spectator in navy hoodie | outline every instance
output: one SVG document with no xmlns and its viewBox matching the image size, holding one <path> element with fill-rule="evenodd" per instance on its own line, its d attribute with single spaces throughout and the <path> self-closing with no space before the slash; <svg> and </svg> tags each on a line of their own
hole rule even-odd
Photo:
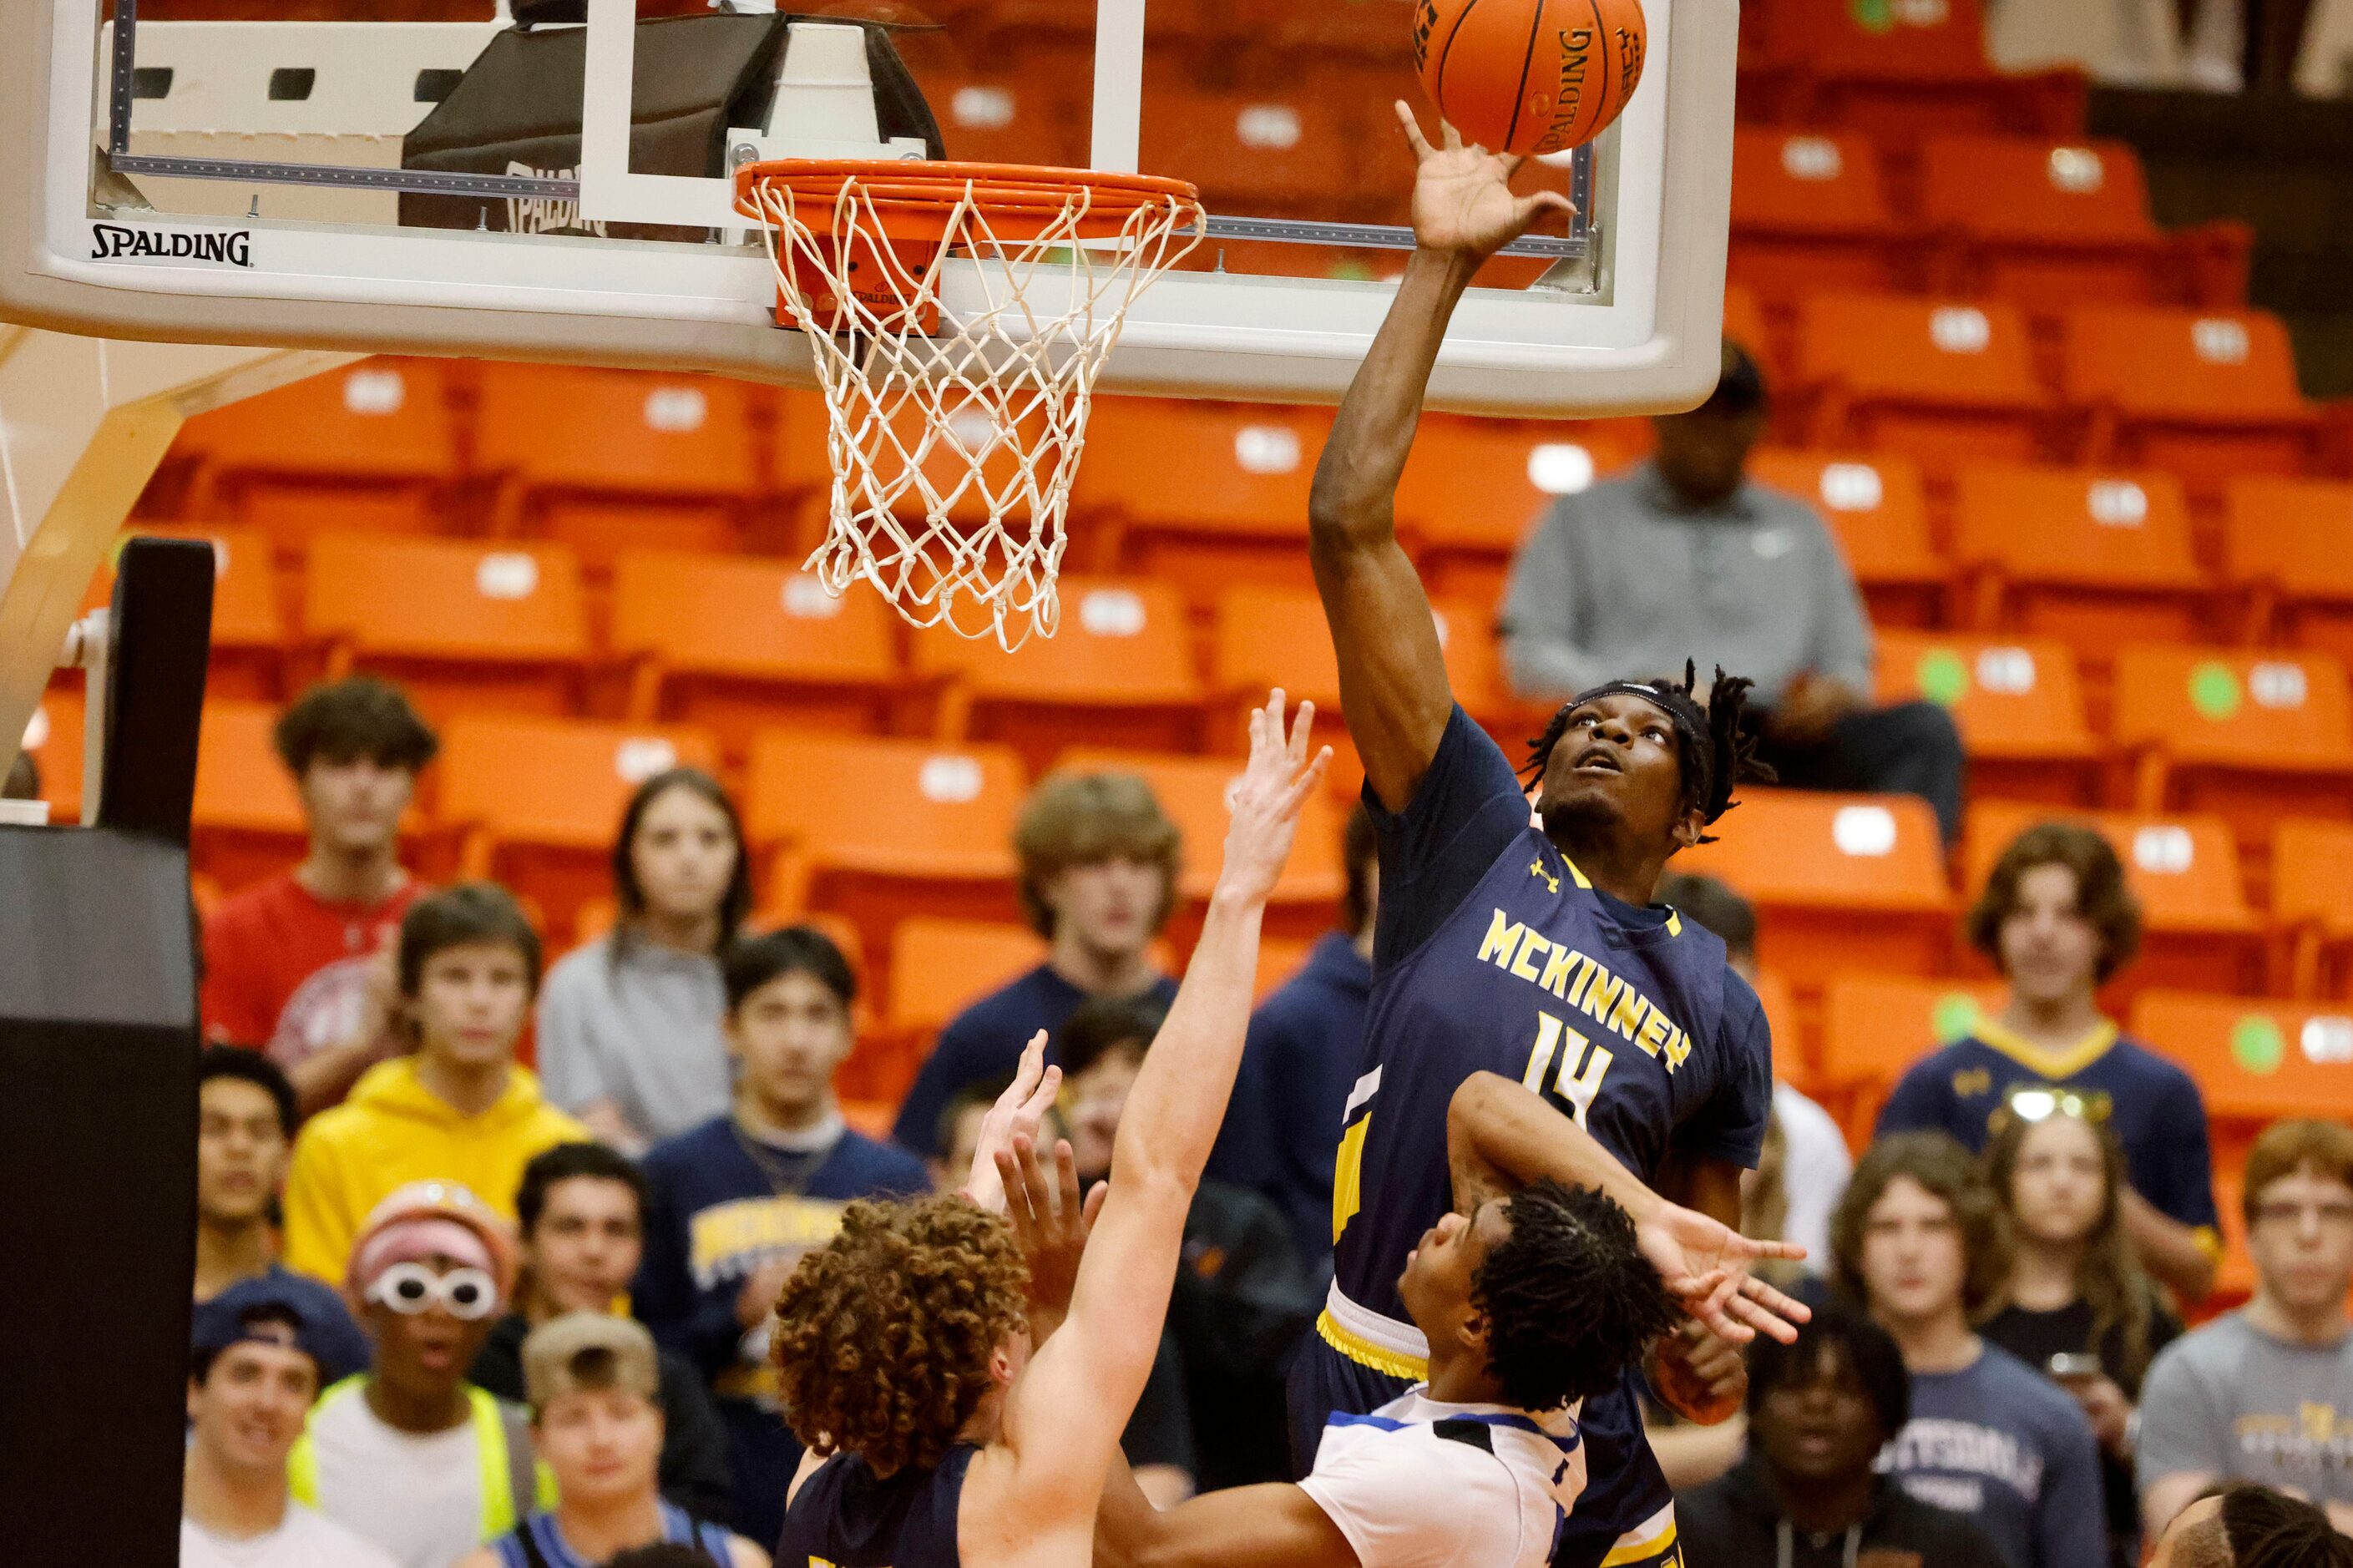
<svg viewBox="0 0 2353 1568">
<path fill-rule="evenodd" d="M 1377 847 L 1368 813 L 1360 805 L 1349 816 L 1343 836 L 1346 879 L 1338 928 L 1321 938 L 1302 970 L 1262 1003 L 1251 1018 L 1240 1079 L 1207 1174 L 1215 1180 L 1252 1188 L 1279 1207 L 1292 1229 L 1300 1256 L 1328 1277 L 1331 1268 L 1333 1173 L 1347 1098 L 1356 1079 L 1372 980 L 1371 958 L 1379 877 Z"/>
<path fill-rule="evenodd" d="M 1978 1336 L 1970 1326 L 2008 1278 L 2008 1258 L 1995 1195 L 1974 1158 L 1947 1133 L 1921 1132 L 1884 1136 L 1862 1155 L 1831 1224 L 1834 1282 L 1895 1339 L 1911 1378 L 1910 1415 L 1881 1462 L 1912 1497 L 1973 1518 L 2012 1568 L 2090 1568 L 2107 1560 L 2105 1512 L 2096 1440 L 2076 1401 L 2033 1368 Z"/>
<path fill-rule="evenodd" d="M 651 1192 L 633 1305 L 661 1343 L 692 1360 L 711 1381 L 733 1450 L 736 1529 L 757 1541 L 774 1541 L 781 1530 L 784 1498 L 801 1451 L 778 1414 L 776 1376 L 765 1352 L 776 1292 L 803 1254 L 837 1232 L 842 1209 L 855 1198 L 921 1194 L 931 1185 L 921 1160 L 848 1129 L 835 1100 L 832 1079 L 854 1044 L 855 977 L 839 948 L 812 928 L 793 927 L 737 943 L 723 963 L 728 1005 L 723 1029 L 739 1069 L 731 1112 L 653 1147 L 642 1163 Z"/>
<path fill-rule="evenodd" d="M 1126 773 L 1059 774 L 1041 784 L 1025 805 L 1015 833 L 1022 907 L 1030 924 L 1050 945 L 1046 962 L 969 1006 L 944 1027 L 902 1105 L 893 1130 L 894 1142 L 918 1155 L 937 1159 L 942 1114 L 960 1089 L 1010 1079 L 1030 1037 L 1040 1028 L 1049 1031 L 1048 1062 L 1059 1066 L 1054 1042 L 1070 1015 L 1087 999 L 1149 998 L 1165 1010 L 1175 1000 L 1176 982 L 1156 970 L 1148 950 L 1175 907 L 1182 837 L 1144 780 Z"/>
</svg>

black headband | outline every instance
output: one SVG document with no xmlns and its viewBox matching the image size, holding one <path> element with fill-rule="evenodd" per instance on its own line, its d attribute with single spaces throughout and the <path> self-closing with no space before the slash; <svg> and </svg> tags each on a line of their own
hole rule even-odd
<svg viewBox="0 0 2353 1568">
<path fill-rule="evenodd" d="M 1693 696 L 1696 668 L 1687 659 L 1684 681 L 1681 689 L 1667 682 L 1613 680 L 1578 693 L 1568 705 L 1568 711 L 1609 696 L 1628 695 L 1647 701 L 1667 716 L 1674 727 L 1681 748 L 1689 797 L 1704 813 L 1704 821 L 1712 823 L 1728 802 L 1718 799 L 1716 756 L 1705 712 Z M 1728 786 L 1720 793 L 1728 797 Z"/>
</svg>

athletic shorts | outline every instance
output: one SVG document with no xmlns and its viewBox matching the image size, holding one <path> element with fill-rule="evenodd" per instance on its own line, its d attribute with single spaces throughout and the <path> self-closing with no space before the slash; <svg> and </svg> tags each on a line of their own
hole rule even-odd
<svg viewBox="0 0 2353 1568">
<path fill-rule="evenodd" d="M 1588 1484 L 1562 1531 L 1552 1568 L 1683 1568 L 1670 1489 L 1643 1435 L 1632 1373 L 1619 1390 L 1587 1401 L 1579 1421 L 1588 1457 Z M 1293 1478 L 1307 1474 L 1329 1416 L 1335 1412 L 1367 1414 L 1406 1392 L 1411 1383 L 1350 1360 L 1311 1330 L 1295 1360 L 1287 1384 Z"/>
</svg>

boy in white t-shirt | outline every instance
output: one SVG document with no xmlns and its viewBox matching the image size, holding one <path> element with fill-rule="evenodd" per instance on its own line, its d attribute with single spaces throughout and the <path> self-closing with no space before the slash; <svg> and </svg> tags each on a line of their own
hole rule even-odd
<svg viewBox="0 0 2353 1568">
<path fill-rule="evenodd" d="M 322 1330 L 312 1297 L 268 1279 L 245 1283 L 196 1311 L 187 1404 L 191 1429 L 185 1464 L 180 1568 L 394 1568 L 384 1552 L 288 1497 L 287 1459 L 319 1388 Z"/>
</svg>

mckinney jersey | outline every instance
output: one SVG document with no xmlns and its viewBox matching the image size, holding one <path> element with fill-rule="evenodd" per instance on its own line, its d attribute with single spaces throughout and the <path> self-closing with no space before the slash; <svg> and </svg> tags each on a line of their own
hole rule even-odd
<svg viewBox="0 0 2353 1568">
<path fill-rule="evenodd" d="M 1299 1484 L 1348 1540 L 1362 1568 L 1542 1568 L 1585 1482 L 1585 1458 L 1574 1412 L 1567 1409 L 1535 1415 L 1496 1405 L 1437 1403 L 1419 1386 L 1371 1414 L 1335 1415 L 1322 1436 L 1312 1472 Z"/>
<path fill-rule="evenodd" d="M 1335 1181 L 1335 1300 L 1322 1327 L 1337 1348 L 1403 1375 L 1419 1376 L 1420 1344 L 1396 1291 L 1409 1252 L 1453 1204 L 1446 1143 L 1449 1104 L 1456 1089 L 1475 1071 L 1490 1070 L 1528 1085 L 1584 1128 L 1644 1183 L 1653 1183 L 1669 1152 L 1756 1164 L 1772 1100 L 1769 1034 L 1756 994 L 1727 968 L 1721 940 L 1666 910 L 1634 908 L 1597 890 L 1538 829 L 1504 752 L 1457 707 L 1426 777 L 1403 813 L 1388 814 L 1367 795 L 1378 839 L 1382 894 L 1376 934 L 1375 975 L 1359 1074 L 1346 1104 Z"/>
</svg>

